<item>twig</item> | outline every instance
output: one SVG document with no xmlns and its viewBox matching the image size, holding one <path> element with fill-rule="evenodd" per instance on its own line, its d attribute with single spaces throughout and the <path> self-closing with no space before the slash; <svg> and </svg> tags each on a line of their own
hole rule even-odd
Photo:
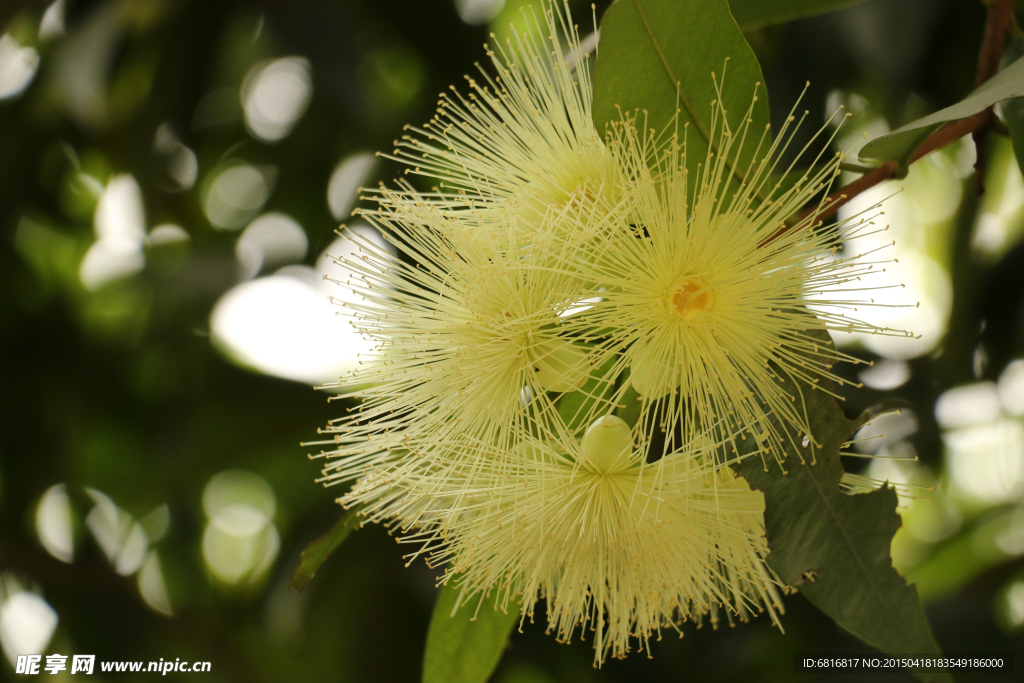
<svg viewBox="0 0 1024 683">
<path fill-rule="evenodd" d="M 977 88 L 996 74 L 1003 54 L 1005 34 L 1014 23 L 1014 5 L 1013 0 L 987 0 L 988 13 L 980 50 L 976 75 L 975 87 Z"/>
<path fill-rule="evenodd" d="M 885 181 L 905 174 L 905 167 L 895 162 L 885 162 L 865 173 L 862 177 L 831 193 L 818 205 L 805 210 L 766 239 L 762 244 L 767 244 L 798 227 L 807 227 L 808 219 L 817 218 L 816 224 L 832 216 L 841 207 L 863 192 Z M 1005 33 L 1010 26 L 1014 25 L 1013 0 L 990 0 L 987 20 L 979 58 L 976 86 L 981 85 L 996 73 L 1003 50 Z M 994 119 L 992 107 L 966 118 L 950 122 L 927 138 L 912 154 L 907 165 L 969 134 L 973 135 L 978 152 L 979 162 L 982 157 L 982 145 L 978 143 L 984 137 L 977 135 L 990 127 Z M 976 169 L 980 178 L 982 168 L 976 164 Z"/>
<path fill-rule="evenodd" d="M 1004 50 L 1004 41 L 1005 35 L 1014 18 L 1014 7 L 1013 0 L 989 0 L 987 18 L 978 60 L 975 85 L 976 89 L 997 73 L 1000 60 Z M 987 161 L 987 148 L 986 143 L 991 126 L 995 118 L 993 108 L 989 107 L 985 111 L 986 117 L 983 126 L 971 134 L 976 148 L 975 177 L 976 194 L 984 193 L 984 173 Z"/>
<path fill-rule="evenodd" d="M 863 174 L 871 172 L 876 167 L 865 166 L 850 162 L 843 161 L 839 165 L 840 170 Z"/>
</svg>

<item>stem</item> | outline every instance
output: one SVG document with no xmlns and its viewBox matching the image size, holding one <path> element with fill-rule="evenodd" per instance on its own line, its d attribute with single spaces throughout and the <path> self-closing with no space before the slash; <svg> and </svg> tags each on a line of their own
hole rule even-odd
<svg viewBox="0 0 1024 683">
<path fill-rule="evenodd" d="M 885 162 L 867 172 L 859 179 L 829 194 L 820 205 L 806 209 L 766 239 L 762 244 L 767 244 L 799 226 L 804 226 L 808 219 L 817 218 L 817 224 L 834 215 L 836 211 L 861 193 L 882 182 L 905 174 L 906 168 L 895 162 Z M 1005 33 L 1015 22 L 1013 0 L 989 0 L 985 30 L 979 54 L 976 86 L 980 86 L 997 72 L 1003 50 Z M 978 151 L 976 173 L 980 183 L 983 176 L 983 140 L 995 117 L 991 107 L 969 117 L 950 122 L 927 138 L 912 154 L 907 165 L 911 164 L 934 151 L 969 134 L 973 136 Z"/>
</svg>

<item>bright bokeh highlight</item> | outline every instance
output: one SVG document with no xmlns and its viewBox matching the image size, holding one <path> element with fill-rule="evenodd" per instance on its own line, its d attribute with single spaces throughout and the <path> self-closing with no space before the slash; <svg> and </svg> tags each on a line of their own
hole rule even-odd
<svg viewBox="0 0 1024 683">
<path fill-rule="evenodd" d="M 266 374 L 307 383 L 316 383 L 336 378 L 356 364 L 356 355 L 370 350 L 374 344 L 354 332 L 343 307 L 337 305 L 352 297 L 351 291 L 323 279 L 325 275 L 341 279 L 343 274 L 327 255 L 338 256 L 356 253 L 359 245 L 350 236 L 357 233 L 365 235 L 383 248 L 383 241 L 376 231 L 364 226 L 354 228 L 334 241 L 317 260 L 315 269 L 305 266 L 289 266 L 271 275 L 240 284 L 227 292 L 214 307 L 209 321 L 214 342 L 239 364 Z"/>
<path fill-rule="evenodd" d="M 203 493 L 203 508 L 209 520 L 202 540 L 202 553 L 208 568 L 217 579 L 228 584 L 250 583 L 257 580 L 270 568 L 280 549 L 280 538 L 272 520 L 276 510 L 276 498 L 272 489 L 265 479 L 253 473 L 240 470 L 228 470 L 211 477 Z"/>
<path fill-rule="evenodd" d="M 313 92 L 310 62 L 304 58 L 291 56 L 259 64 L 250 70 L 243 83 L 241 90 L 241 97 L 246 127 L 253 136 L 265 142 L 277 142 L 289 134 L 308 107 Z"/>
</svg>

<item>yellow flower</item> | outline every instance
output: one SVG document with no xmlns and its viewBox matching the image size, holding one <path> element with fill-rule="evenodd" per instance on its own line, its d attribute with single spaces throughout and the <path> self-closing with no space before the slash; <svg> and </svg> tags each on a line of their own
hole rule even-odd
<svg viewBox="0 0 1024 683">
<path fill-rule="evenodd" d="M 749 131 L 749 112 L 735 131 L 716 103 L 710 151 L 700 165 L 687 162 L 685 136 L 652 132 L 625 116 L 603 141 L 590 121 L 590 83 L 576 30 L 561 11 L 549 5 L 542 24 L 531 12 L 532 28 L 492 56 L 499 75 L 470 81 L 470 94 L 443 98 L 437 118 L 400 140 L 393 157 L 440 183 L 432 192 L 417 192 L 410 183 L 372 193 L 375 208 L 358 211 L 392 241 L 397 257 L 366 243 L 360 256 L 339 261 L 352 276 L 341 284 L 357 293 L 354 326 L 378 345 L 351 376 L 332 386 L 360 404 L 326 428 L 324 482 L 353 484 L 340 501 L 405 534 L 435 566 L 447 563 L 447 578 L 471 594 L 497 593 L 531 619 L 543 599 L 552 631 L 567 640 L 580 628 L 594 630 L 596 661 L 626 655 L 635 636 L 644 649 L 651 635 L 723 608 L 730 619 L 768 610 L 775 622 L 782 608 L 764 558 L 763 499 L 724 465 L 739 455 L 740 440 L 781 463 L 787 441 L 815 444 L 801 394 L 791 395 L 780 382 L 827 391 L 833 362 L 854 360 L 821 341 L 823 330 L 907 334 L 861 322 L 857 308 L 872 305 L 870 276 L 887 262 L 847 251 L 845 242 L 884 228 L 867 215 L 824 228 L 814 216 L 792 224 L 785 222 L 830 185 L 841 158 L 812 160 L 811 170 L 787 190 L 776 182 L 794 118 L 774 138 Z"/>
<path fill-rule="evenodd" d="M 509 205 L 526 219 L 536 219 L 549 211 L 584 210 L 591 212 L 618 204 L 619 169 L 591 120 L 592 91 L 587 63 L 589 56 L 581 48 L 578 27 L 570 25 L 567 6 L 563 12 L 555 2 L 545 2 L 540 18 L 532 7 L 522 10 L 527 30 L 486 51 L 495 70 L 494 76 L 479 65 L 480 78 L 466 77 L 469 93 L 463 95 L 452 85 L 450 94 L 441 93 L 436 116 L 422 127 L 407 126 L 392 155 L 386 155 L 409 166 L 405 173 L 425 176 L 438 185 L 430 199 L 452 211 L 464 211 L 466 221 L 493 216 L 493 212 L 504 213 Z M 486 231 L 487 221 L 482 220 L 479 228 Z M 529 220 L 520 225 L 530 228 Z"/>
<path fill-rule="evenodd" d="M 786 428 L 810 437 L 812 459 L 815 447 L 804 406 L 803 391 L 828 390 L 829 382 L 846 383 L 828 369 L 837 361 L 859 362 L 822 342 L 822 330 L 856 330 L 904 336 L 908 332 L 876 327 L 859 319 L 857 309 L 872 307 L 870 275 L 882 272 L 887 261 L 842 252 L 844 243 L 885 227 L 862 215 L 841 225 L 822 228 L 813 216 L 788 227 L 785 221 L 830 184 L 842 156 L 820 165 L 789 190 L 778 190 L 771 175 L 790 135 L 784 128 L 769 150 L 748 130 L 749 116 L 734 133 L 719 104 L 713 134 L 717 142 L 696 174 L 688 172 L 685 145 L 675 135 L 660 144 L 653 132 L 643 135 L 628 117 L 615 127 L 611 148 L 622 167 L 633 169 L 623 188 L 629 207 L 629 224 L 605 222 L 600 232 L 556 260 L 558 268 L 601 286 L 589 294 L 599 297 L 589 309 L 566 319 L 565 333 L 595 343 L 594 366 L 602 365 L 609 356 L 623 372 L 613 404 L 625 399 L 631 386 L 644 405 L 637 429 L 656 427 L 666 434 L 662 452 L 673 451 L 708 429 L 732 445 L 726 452 L 737 453 L 737 441 L 750 438 L 781 462 L 784 445 L 795 438 Z M 756 162 L 741 185 L 731 174 L 744 144 L 757 145 Z M 800 395 L 791 395 L 780 382 L 795 379 Z M 766 190 L 767 202 L 757 195 Z"/>
<path fill-rule="evenodd" d="M 341 389 L 337 397 L 360 399 L 361 406 L 324 429 L 335 449 L 324 455 L 337 459 L 325 469 L 325 482 L 343 483 L 367 476 L 372 468 L 388 483 L 414 474 L 421 460 L 428 459 L 433 468 L 453 477 L 480 466 L 479 449 L 461 447 L 460 435 L 503 451 L 511 447 L 512 433 L 523 430 L 531 415 L 553 411 L 552 395 L 578 390 L 591 374 L 589 347 L 563 335 L 561 314 L 578 298 L 579 286 L 572 274 L 530 266 L 531 234 L 516 228 L 521 219 L 511 212 L 503 223 L 491 223 L 489 236 L 478 239 L 461 218 L 447 214 L 419 197 L 387 193 L 378 210 L 367 214 L 399 252 L 398 258 L 364 241 L 359 259 L 346 259 L 343 264 L 353 276 L 342 284 L 367 303 L 346 303 L 355 313 L 354 327 L 377 344 L 373 352 L 361 355 L 358 369 L 351 376 L 324 386 Z M 563 214 L 557 218 L 560 231 L 574 232 L 577 222 Z M 545 231 L 553 220 L 536 220 L 537 230 Z M 389 453 L 398 448 L 408 456 L 400 459 Z M 586 223 L 579 230 L 593 229 Z"/>
<path fill-rule="evenodd" d="M 425 544 L 431 566 L 448 563 L 446 579 L 470 595 L 495 594 L 502 609 L 518 609 L 532 621 L 541 604 L 546 609 L 549 628 L 562 642 L 592 630 L 596 664 L 630 652 L 632 637 L 649 653 L 648 639 L 689 619 L 700 621 L 709 611 L 715 624 L 721 609 L 731 621 L 767 611 L 776 623 L 783 608 L 772 575 L 764 563 L 763 497 L 729 470 L 699 465 L 707 459 L 700 452 L 674 451 L 656 463 L 645 464 L 642 451 L 634 450 L 628 425 L 613 416 L 593 422 L 581 442 L 524 440 L 504 458 L 510 465 L 497 473 L 479 472 L 474 478 L 475 497 L 453 491 L 460 503 L 447 513 L 435 512 L 440 522 L 403 540 Z M 449 509 L 442 494 L 434 498 L 435 511 Z"/>
</svg>

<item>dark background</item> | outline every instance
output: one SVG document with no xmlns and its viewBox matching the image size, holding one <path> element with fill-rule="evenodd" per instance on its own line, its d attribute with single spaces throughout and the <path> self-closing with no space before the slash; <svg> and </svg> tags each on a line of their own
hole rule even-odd
<svg viewBox="0 0 1024 683">
<path fill-rule="evenodd" d="M 204 206 L 217 173 L 242 162 L 268 170 L 273 192 L 250 213 L 283 212 L 300 225 L 310 244 L 303 262 L 310 266 L 337 236 L 326 192 L 334 167 L 354 153 L 388 148 L 404 123 L 429 119 L 437 94 L 481 61 L 487 33 L 508 25 L 520 3 L 510 1 L 499 16 L 462 19 L 452 0 L 67 1 L 63 32 L 39 31 L 48 2 L 0 2 L 0 31 L 38 54 L 38 69 L 24 91 L 0 100 L 0 627 L 11 633 L 31 627 L 10 599 L 24 590 L 42 597 L 59 619 L 43 653 L 94 654 L 101 660 L 183 659 L 212 661 L 211 681 L 417 681 L 434 589 L 434 573 L 419 563 L 405 569 L 401 548 L 377 526 L 359 531 L 328 561 L 305 594 L 290 593 L 286 584 L 303 547 L 340 517 L 335 491 L 314 484 L 320 468 L 299 444 L 344 409 L 304 383 L 282 378 L 211 333 L 211 310 L 240 281 L 236 229 L 214 229 Z M 932 259 L 952 296 L 934 312 L 942 329 L 925 352 L 890 359 L 909 379 L 896 388 L 849 390 L 845 407 L 851 415 L 879 402 L 906 408 L 902 431 L 886 453 L 912 448 L 921 460 L 900 470 L 910 482 L 926 482 L 906 512 L 916 519 L 893 547 L 898 566 L 919 582 L 938 641 L 947 652 L 1016 652 L 1024 668 L 1024 508 L 1019 508 L 1024 447 L 1012 401 L 970 423 L 936 422 L 934 405 L 949 388 L 999 380 L 1009 362 L 1023 355 L 1024 255 L 1019 174 L 1006 138 L 992 137 L 986 195 L 977 199 L 964 144 L 947 151 L 930 176 L 912 177 L 902 215 L 917 225 L 918 251 Z M 855 102 L 851 131 L 881 131 L 957 101 L 971 90 L 985 12 L 978 0 L 874 0 L 845 10 L 748 34 L 763 66 L 777 122 L 810 79 L 804 104 L 819 125 L 829 105 Z M 786 600 L 785 636 L 763 619 L 714 632 L 686 626 L 653 645 L 653 660 L 640 653 L 594 670 L 590 643 L 558 644 L 536 623 L 514 637 L 494 679 L 502 683 L 681 680 L 867 680 L 863 674 L 793 674 L 793 652 L 868 651 L 795 594 Z M 145 264 L 139 271 L 86 288 L 79 268 L 97 237 L 93 221 L 102 189 L 130 173 L 141 191 L 146 231 L 167 223 L 182 227 L 188 239 L 138 241 Z M 288 135 L 270 142 L 246 123 L 238 92 L 249 71 L 288 55 L 307 59 L 311 101 Z M 998 463 L 977 460 L 1005 489 L 988 496 L 960 483 L 946 435 L 970 428 L 982 442 L 996 423 L 1002 428 Z M 938 218 L 914 214 L 950 188 L 960 193 L 953 210 Z M 987 211 L 1004 237 L 996 249 L 979 249 L 977 232 Z M 235 505 L 234 541 L 212 531 L 218 506 Z M 382 162 L 362 182 L 370 185 L 400 172 Z M 588 2 L 572 4 L 584 35 L 591 23 Z M 196 115 L 202 101 L 221 102 L 214 118 Z M 176 146 L 154 144 L 160 127 L 176 136 Z M 882 359 L 867 346 L 846 347 L 864 359 Z M 6 649 L 0 678 L 15 678 Z M 192 153 L 198 171 L 175 173 Z M 72 546 L 52 541 L 70 528 Z M 906 680 L 898 673 L 870 680 Z"/>
</svg>

